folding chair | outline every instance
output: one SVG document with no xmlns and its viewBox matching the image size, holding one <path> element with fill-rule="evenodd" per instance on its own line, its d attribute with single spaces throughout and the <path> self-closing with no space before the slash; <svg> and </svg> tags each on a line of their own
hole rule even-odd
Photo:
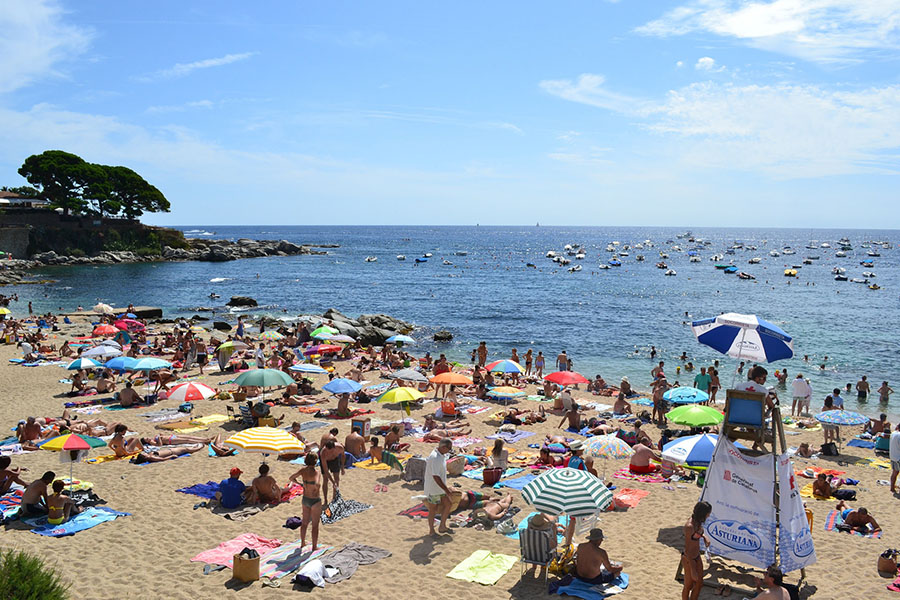
<svg viewBox="0 0 900 600">
<path fill-rule="evenodd" d="M 239 406 L 241 416 L 241 420 L 242 424 L 245 428 L 248 428 L 257 426 L 257 420 L 253 415 L 249 407 L 243 404 Z"/>
<path fill-rule="evenodd" d="M 519 532 L 520 549 L 522 566 L 520 578 L 529 566 L 541 566 L 544 571 L 544 583 L 549 589 L 549 580 L 548 575 L 549 565 L 557 555 L 556 550 L 557 541 L 555 528 L 540 530 L 526 528 Z"/>
</svg>

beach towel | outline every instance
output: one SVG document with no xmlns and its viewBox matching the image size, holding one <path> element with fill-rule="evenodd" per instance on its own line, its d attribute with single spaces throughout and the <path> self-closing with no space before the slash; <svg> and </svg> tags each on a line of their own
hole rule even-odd
<svg viewBox="0 0 900 600">
<path fill-rule="evenodd" d="M 206 483 L 201 483 L 177 489 L 176 491 L 181 493 L 194 495 L 206 499 L 213 499 L 219 490 L 219 483 L 214 481 L 209 481 Z"/>
<path fill-rule="evenodd" d="M 511 444 L 534 435 L 536 433 L 528 431 L 518 430 L 512 433 L 508 432 L 498 432 L 498 433 L 486 436 L 489 439 L 503 439 L 507 444 Z"/>
<path fill-rule="evenodd" d="M 813 498 L 817 500 L 832 500 L 835 498 L 833 496 L 829 497 L 814 495 L 813 490 L 814 483 L 807 483 L 799 492 L 801 497 L 808 498 Z"/>
<path fill-rule="evenodd" d="M 631 473 L 628 467 L 621 468 L 612 475 L 616 478 L 631 480 L 647 483 L 658 483 L 667 481 L 667 479 L 658 474 L 637 474 Z"/>
<path fill-rule="evenodd" d="M 885 458 L 876 458 L 872 459 L 868 459 L 867 466 L 874 468 L 878 468 L 889 469 L 891 468 L 890 460 Z"/>
<path fill-rule="evenodd" d="M 334 419 L 348 419 L 363 415 L 370 414 L 374 414 L 374 411 L 369 409 L 354 409 L 349 415 L 345 416 L 341 416 L 334 414 L 321 415 L 325 418 Z M 322 409 L 316 409 L 315 413 L 317 412 Z"/>
<path fill-rule="evenodd" d="M 208 456 L 211 457 L 218 458 L 221 456 L 212 448 L 211 444 L 207 445 L 208 451 Z M 234 448 L 232 453 L 225 456 L 230 457 L 239 454 L 239 451 Z"/>
<path fill-rule="evenodd" d="M 477 550 L 447 573 L 447 577 L 459 580 L 479 583 L 483 585 L 493 585 L 518 562 L 519 557 L 496 553 L 486 550 Z"/>
<path fill-rule="evenodd" d="M 372 463 L 368 460 L 361 460 L 355 463 L 357 467 L 369 470 L 390 470 L 396 468 L 402 471 L 405 463 L 412 455 L 407 453 L 405 454 L 395 454 L 384 451 L 383 456 L 384 462 L 378 462 Z"/>
<path fill-rule="evenodd" d="M 537 478 L 538 475 L 533 474 L 526 475 L 505 481 L 501 481 L 494 485 L 495 488 L 504 487 L 512 489 L 521 490 L 530 482 Z"/>
<path fill-rule="evenodd" d="M 628 488 L 620 488 L 613 493 L 614 502 L 611 506 L 615 508 L 635 508 L 643 498 L 650 494 L 650 491 Z"/>
<path fill-rule="evenodd" d="M 506 534 L 506 537 L 517 540 L 520 538 L 520 532 L 527 528 L 529 519 L 539 513 L 536 511 L 528 514 L 519 522 L 515 531 Z M 564 533 L 565 529 L 568 524 L 569 517 L 566 515 L 559 515 L 558 520 L 559 526 L 557 530 L 557 543 L 562 544 L 565 538 Z"/>
<path fill-rule="evenodd" d="M 428 509 L 423 502 L 405 510 L 398 513 L 398 515 L 406 516 L 413 519 L 420 518 L 427 518 L 428 514 Z"/>
<path fill-rule="evenodd" d="M 469 414 L 479 414 L 486 411 L 490 410 L 490 407 L 484 406 L 471 406 L 463 409 L 462 408 L 462 412 Z"/>
<path fill-rule="evenodd" d="M 372 508 L 372 505 L 365 504 L 354 500 L 345 500 L 337 490 L 334 498 L 322 512 L 321 517 L 321 522 L 327 525 Z"/>
<path fill-rule="evenodd" d="M 264 538 L 252 533 L 246 533 L 221 543 L 215 548 L 202 552 L 190 559 L 191 562 L 201 562 L 214 565 L 222 565 L 231 568 L 233 564 L 233 556 L 246 548 L 257 550 L 261 555 L 282 545 L 281 540 Z"/>
<path fill-rule="evenodd" d="M 298 412 L 306 414 L 314 414 L 319 412 L 322 410 L 320 407 L 312 406 L 299 406 L 295 408 Z M 331 418 L 330 416 L 325 418 Z M 338 417 L 333 417 L 336 418 Z"/>
<path fill-rule="evenodd" d="M 376 547 L 349 541 L 344 547 L 329 554 L 321 559 L 324 567 L 330 571 L 337 570 L 334 574 L 324 577 L 327 583 L 335 584 L 350 578 L 357 571 L 359 566 L 373 564 L 379 560 L 392 556 L 390 551 Z"/>
<path fill-rule="evenodd" d="M 574 577 L 570 583 L 558 587 L 555 593 L 559 595 L 567 595 L 581 598 L 585 600 L 596 600 L 605 598 L 622 592 L 629 586 L 629 575 L 621 573 L 608 584 L 591 584 Z"/>
<path fill-rule="evenodd" d="M 120 457 L 113 454 L 107 455 L 102 455 L 90 458 L 83 461 L 89 464 L 97 464 L 124 459 L 129 459 L 134 455 L 128 455 Z"/>
<path fill-rule="evenodd" d="M 31 532 L 40 535 L 52 537 L 61 537 L 71 535 L 91 528 L 104 522 L 113 520 L 122 516 L 130 516 L 130 513 L 120 512 L 104 506 L 95 506 L 87 509 L 59 525 L 52 525 L 47 522 L 46 516 L 29 519 L 25 519 L 24 522 L 34 527 Z"/>
<path fill-rule="evenodd" d="M 464 447 L 473 444 L 481 443 L 483 440 L 479 438 L 475 438 L 467 436 L 462 436 L 453 438 L 453 447 Z"/>
<path fill-rule="evenodd" d="M 465 477 L 474 480 L 483 481 L 483 475 L 484 467 L 481 468 L 465 471 L 461 475 Z M 524 469 L 516 467 L 510 467 L 505 470 L 501 476 L 501 479 L 508 478 L 523 471 Z"/>
<path fill-rule="evenodd" d="M 290 543 L 284 544 L 260 556 L 260 577 L 268 577 L 273 580 L 281 578 L 297 570 L 310 561 L 318 558 L 333 548 L 332 546 L 321 546 L 313 552 L 311 544 L 301 548 L 300 539 Z"/>
<path fill-rule="evenodd" d="M 322 421 L 307 421 L 300 424 L 299 430 L 301 432 L 315 429 L 328 426 L 329 423 Z"/>
<path fill-rule="evenodd" d="M 22 445 L 18 443 L 8 444 L 0 446 L 0 456 L 9 456 L 28 453 L 32 451 L 23 449 Z"/>
<path fill-rule="evenodd" d="M 21 505 L 21 500 L 24 490 L 22 489 L 17 489 L 8 492 L 0 497 L 0 521 L 4 521 L 15 518 Z"/>
<path fill-rule="evenodd" d="M 814 466 L 811 466 L 802 471 L 796 470 L 794 475 L 810 479 L 815 479 L 819 474 L 823 473 L 829 476 L 842 476 L 847 472 L 831 469 L 826 469 Z"/>
<path fill-rule="evenodd" d="M 199 426 L 190 426 L 192 427 L 177 428 L 173 430 L 177 433 L 181 434 L 185 434 L 203 431 L 207 431 L 209 427 Z"/>
<path fill-rule="evenodd" d="M 875 449 L 875 442 L 859 439 L 853 439 L 845 444 L 849 447 L 856 447 L 870 449 Z"/>
<path fill-rule="evenodd" d="M 230 419 L 228 416 L 219 414 L 213 414 L 205 417 L 201 417 L 190 420 L 192 424 L 204 426 L 222 422 L 226 422 Z"/>
<path fill-rule="evenodd" d="M 832 510 L 826 518 L 824 526 L 826 531 L 840 531 L 837 527 L 843 524 L 843 519 L 842 512 L 837 510 Z M 847 532 L 857 536 L 880 539 L 882 535 L 882 531 L 872 532 L 866 534 L 853 530 L 855 531 Z"/>
</svg>

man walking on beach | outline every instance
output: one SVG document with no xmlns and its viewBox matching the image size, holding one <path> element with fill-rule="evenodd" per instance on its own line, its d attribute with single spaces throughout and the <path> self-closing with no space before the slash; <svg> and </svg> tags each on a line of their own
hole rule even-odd
<svg viewBox="0 0 900 600">
<path fill-rule="evenodd" d="M 899 473 L 900 475 L 900 424 L 899 422 L 890 436 L 889 449 L 889 454 L 892 471 L 890 479 L 890 488 L 892 493 L 896 493 L 896 480 Z"/>
<path fill-rule="evenodd" d="M 451 531 L 447 526 L 447 520 L 451 511 L 451 492 L 447 485 L 446 455 L 452 450 L 452 440 L 448 438 L 442 438 L 435 449 L 426 459 L 424 479 L 424 489 L 426 497 L 425 503 L 428 508 L 428 522 L 430 535 L 435 536 L 434 519 L 440 507 L 441 517 L 438 533 L 450 533 Z"/>
<path fill-rule="evenodd" d="M 706 367 L 701 367 L 699 374 L 695 376 L 694 381 L 694 387 L 704 392 L 708 393 L 710 384 L 711 378 L 707 373 Z"/>
</svg>

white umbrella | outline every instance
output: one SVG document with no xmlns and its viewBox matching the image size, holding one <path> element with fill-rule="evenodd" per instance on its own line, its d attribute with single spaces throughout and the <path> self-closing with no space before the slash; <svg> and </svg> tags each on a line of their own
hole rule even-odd
<svg viewBox="0 0 900 600">
<path fill-rule="evenodd" d="M 105 359 L 122 355 L 122 351 L 114 347 L 106 345 L 99 345 L 82 352 L 80 356 L 88 358 L 97 357 L 102 357 Z"/>
</svg>

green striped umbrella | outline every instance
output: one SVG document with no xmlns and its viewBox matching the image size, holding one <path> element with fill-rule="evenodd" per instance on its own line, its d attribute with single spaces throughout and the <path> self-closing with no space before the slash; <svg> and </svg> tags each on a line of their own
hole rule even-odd
<svg viewBox="0 0 900 600">
<path fill-rule="evenodd" d="M 586 517 L 607 509 L 613 501 L 613 494 L 601 481 L 586 471 L 567 468 L 549 470 L 526 485 L 521 492 L 526 502 L 542 512 L 556 515 L 565 513 L 571 517 Z"/>
</svg>

